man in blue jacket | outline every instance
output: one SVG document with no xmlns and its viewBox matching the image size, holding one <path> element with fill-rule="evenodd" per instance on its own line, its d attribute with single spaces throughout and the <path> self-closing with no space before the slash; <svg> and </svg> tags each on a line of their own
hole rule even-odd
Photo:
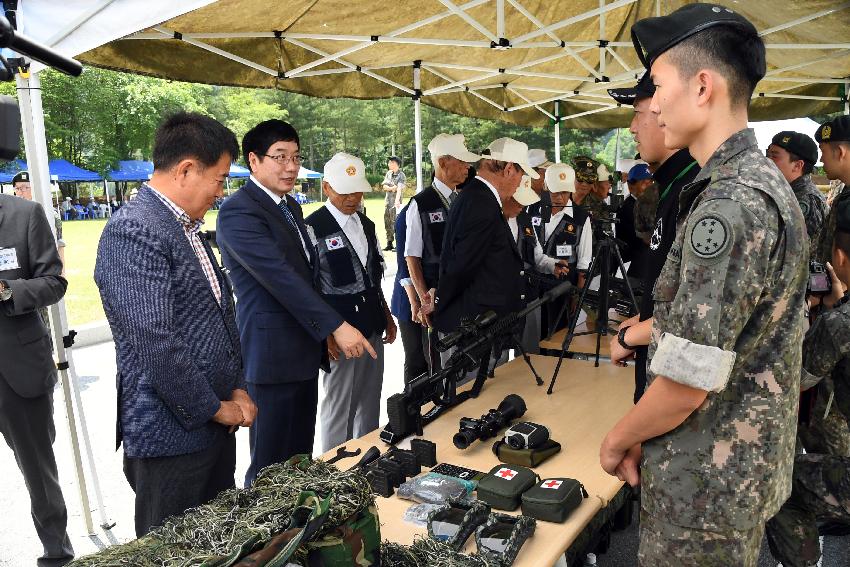
<svg viewBox="0 0 850 567">
<path fill-rule="evenodd" d="M 305 226 L 300 205 L 289 194 L 294 187 L 301 162 L 298 134 L 292 126 L 280 120 L 268 120 L 257 125 L 245 135 L 242 145 L 244 157 L 251 170 L 250 181 L 222 205 L 218 218 L 217 241 L 222 249 L 222 260 L 232 279 L 237 299 L 237 315 L 249 392 L 259 407 L 258 419 L 250 431 L 251 461 L 244 484 L 249 485 L 263 467 L 286 460 L 294 454 L 312 453 L 318 400 L 318 373 L 321 363 L 327 368 L 327 338 L 332 335 L 340 356 L 347 358 L 360 357 L 367 351 L 373 358 L 378 357 L 367 339 L 325 302 L 315 288 L 318 265 L 317 253 Z"/>
<path fill-rule="evenodd" d="M 206 241 L 199 233 L 206 212 L 223 192 L 224 183 L 239 148 L 233 133 L 212 118 L 197 114 L 179 113 L 166 120 L 157 131 L 153 150 L 154 174 L 139 190 L 136 198 L 117 212 L 106 225 L 98 249 L 95 277 L 115 342 L 118 373 L 118 442 L 124 441 L 124 473 L 135 494 L 135 535 L 144 535 L 168 517 L 204 503 L 235 484 L 235 428 L 252 424 L 257 408 L 246 393 L 231 291 Z"/>
</svg>

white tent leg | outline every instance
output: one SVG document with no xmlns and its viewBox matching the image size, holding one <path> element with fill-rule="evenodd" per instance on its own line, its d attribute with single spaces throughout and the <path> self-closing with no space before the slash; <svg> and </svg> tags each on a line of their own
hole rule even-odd
<svg viewBox="0 0 850 567">
<path fill-rule="evenodd" d="M 561 154 L 560 131 L 559 101 L 556 100 L 554 103 L 555 116 L 554 131 L 554 153 L 555 163 L 561 163 Z"/>
<path fill-rule="evenodd" d="M 81 401 L 74 371 L 71 349 L 64 349 L 64 339 L 68 327 L 64 298 L 48 309 L 54 347 L 57 355 L 72 451 L 83 516 L 88 534 L 95 535 L 87 483 L 80 450 L 76 421 L 80 417 L 85 447 L 102 521 L 101 525 L 105 530 L 113 525 L 106 518 Z M 16 76 L 27 161 L 34 189 L 34 197 L 42 206 L 47 214 L 51 231 L 55 231 L 52 215 L 52 197 L 49 191 L 50 181 L 43 116 L 40 79 L 37 73 L 27 78 Z M 74 407 L 74 399 L 77 405 L 76 413 Z"/>
<path fill-rule="evenodd" d="M 845 88 L 844 95 L 845 99 L 844 106 L 844 115 L 850 115 L 850 82 L 845 82 Z"/>
<path fill-rule="evenodd" d="M 416 191 L 417 193 L 423 190 L 423 179 L 422 166 L 423 154 L 421 124 L 421 75 L 420 61 L 414 62 L 413 83 L 415 93 L 414 98 L 414 107 L 415 151 Z"/>
</svg>

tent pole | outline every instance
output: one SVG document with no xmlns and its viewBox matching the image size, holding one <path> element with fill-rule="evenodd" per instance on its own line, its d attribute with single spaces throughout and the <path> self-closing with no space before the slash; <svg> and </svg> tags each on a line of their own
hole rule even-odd
<svg viewBox="0 0 850 567">
<path fill-rule="evenodd" d="M 845 85 L 844 98 L 844 115 L 850 115 L 850 82 L 845 82 L 844 87 Z"/>
<path fill-rule="evenodd" d="M 560 125 L 559 102 L 557 99 L 554 103 L 555 116 L 554 119 L 554 151 L 555 163 L 561 163 L 561 154 L 560 147 L 561 149 L 560 136 Z"/>
<path fill-rule="evenodd" d="M 421 61 L 415 61 L 413 67 L 414 105 L 414 119 L 416 175 L 416 193 L 422 191 L 423 187 L 422 161 L 423 157 L 421 123 Z"/>
<path fill-rule="evenodd" d="M 108 529 L 115 525 L 107 520 L 101 494 L 74 366 L 71 346 L 65 346 L 66 335 L 70 344 L 73 340 L 68 331 L 67 312 L 64 298 L 48 309 L 52 339 L 58 362 L 72 452 L 83 517 L 88 533 L 94 535 L 94 530 L 87 482 L 83 466 L 77 429 L 77 420 L 79 416 L 83 439 L 102 522 L 101 527 Z M 46 139 L 43 118 L 40 77 L 35 72 L 27 77 L 16 75 L 26 155 L 35 190 L 35 198 L 47 212 L 51 208 L 52 198 L 48 191 L 50 177 L 48 167 Z M 56 237 L 52 214 L 48 214 L 48 224 Z M 75 413 L 74 400 L 77 408 Z"/>
</svg>

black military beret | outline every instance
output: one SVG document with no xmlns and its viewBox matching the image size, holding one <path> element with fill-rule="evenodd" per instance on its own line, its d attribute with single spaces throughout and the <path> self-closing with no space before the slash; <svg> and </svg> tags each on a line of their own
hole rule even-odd
<svg viewBox="0 0 850 567">
<path fill-rule="evenodd" d="M 772 138 L 771 144 L 782 148 L 798 156 L 805 161 L 812 165 L 817 163 L 819 154 L 817 144 L 808 136 L 802 133 L 791 131 L 781 131 Z"/>
<path fill-rule="evenodd" d="M 617 102 L 623 104 L 633 105 L 637 99 L 650 98 L 654 95 L 655 87 L 650 77 L 650 73 L 646 71 L 638 82 L 636 86 L 630 88 L 608 89 L 607 92 Z"/>
<path fill-rule="evenodd" d="M 20 182 L 30 182 L 30 174 L 26 171 L 19 171 L 12 179 L 12 184 Z"/>
<path fill-rule="evenodd" d="M 834 206 L 836 213 L 836 230 L 847 233 L 850 233 L 850 199 L 836 199 Z"/>
<path fill-rule="evenodd" d="M 839 141 L 850 142 L 850 116 L 845 115 L 837 118 L 820 126 L 815 134 L 815 139 L 818 143 L 825 142 L 837 142 Z"/>
<path fill-rule="evenodd" d="M 715 26 L 722 25 L 739 26 L 748 30 L 757 35 L 757 30 L 746 18 L 724 6 L 702 3 L 686 5 L 665 16 L 647 18 L 637 21 L 631 28 L 632 40 L 639 58 L 648 70 L 657 57 L 684 40 L 698 33 Z"/>
</svg>

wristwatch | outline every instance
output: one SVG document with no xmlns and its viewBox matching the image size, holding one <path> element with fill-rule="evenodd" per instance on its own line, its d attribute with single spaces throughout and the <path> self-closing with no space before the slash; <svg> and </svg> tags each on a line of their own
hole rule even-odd
<svg viewBox="0 0 850 567">
<path fill-rule="evenodd" d="M 624 349 L 631 350 L 636 350 L 636 347 L 628 345 L 625 339 L 626 332 L 630 327 L 628 326 L 623 328 L 618 332 L 617 337 L 618 342 Z"/>
<path fill-rule="evenodd" d="M 0 302 L 9 300 L 12 296 L 12 290 L 4 280 L 0 280 Z"/>
</svg>

